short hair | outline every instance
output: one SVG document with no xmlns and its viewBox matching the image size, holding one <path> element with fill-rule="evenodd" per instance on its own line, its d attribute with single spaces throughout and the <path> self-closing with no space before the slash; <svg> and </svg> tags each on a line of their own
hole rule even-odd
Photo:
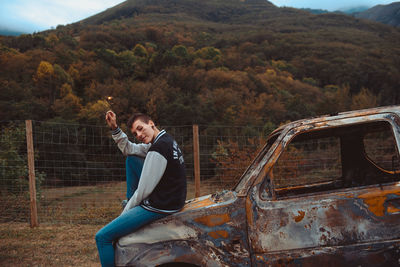
<svg viewBox="0 0 400 267">
<path fill-rule="evenodd" d="M 141 113 L 134 113 L 128 120 L 127 125 L 131 130 L 133 123 L 137 120 L 139 120 L 147 124 L 148 124 L 151 119 L 148 115 Z"/>
</svg>

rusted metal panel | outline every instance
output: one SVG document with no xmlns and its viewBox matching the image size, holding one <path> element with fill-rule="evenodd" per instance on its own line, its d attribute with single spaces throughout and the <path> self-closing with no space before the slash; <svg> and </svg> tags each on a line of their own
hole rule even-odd
<svg viewBox="0 0 400 267">
<path fill-rule="evenodd" d="M 388 186 L 377 192 L 377 188 L 365 188 L 355 195 L 352 188 L 338 194 L 333 192 L 321 199 L 321 195 L 305 196 L 274 201 L 263 201 L 259 199 L 254 199 L 256 210 L 253 216 L 254 225 L 250 227 L 249 236 L 253 251 L 259 253 L 327 246 L 338 246 L 349 245 L 364 242 L 372 242 L 382 240 L 389 240 L 400 237 L 400 215 L 399 208 L 400 184 L 393 186 Z"/>
<path fill-rule="evenodd" d="M 231 190 L 221 193 L 200 198 L 188 203 L 182 212 L 169 216 L 119 240 L 116 251 L 116 263 L 120 266 L 154 266 L 168 262 L 183 262 L 205 266 L 250 266 L 250 256 L 247 243 L 246 216 L 244 205 L 245 198 L 239 198 Z"/>
</svg>

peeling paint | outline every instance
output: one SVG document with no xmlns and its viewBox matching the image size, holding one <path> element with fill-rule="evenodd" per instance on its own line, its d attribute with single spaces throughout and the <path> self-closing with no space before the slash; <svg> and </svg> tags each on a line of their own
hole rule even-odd
<svg viewBox="0 0 400 267">
<path fill-rule="evenodd" d="M 221 230 L 217 231 L 209 232 L 208 235 L 215 239 L 222 238 L 226 238 L 224 239 L 228 238 L 229 234 L 227 231 L 223 230 Z"/>
<path fill-rule="evenodd" d="M 208 196 L 196 199 L 195 199 L 190 202 L 186 203 L 183 209 L 181 210 L 184 211 L 191 210 L 200 208 L 209 206 L 215 204 L 215 202 L 209 197 L 211 196 Z"/>
<path fill-rule="evenodd" d="M 387 212 L 390 213 L 400 213 L 400 208 L 395 207 L 393 204 L 389 204 L 387 208 Z"/>
<path fill-rule="evenodd" d="M 213 215 L 209 215 L 201 217 L 195 219 L 196 222 L 203 224 L 209 227 L 212 227 L 222 225 L 231 220 L 229 214 L 211 214 Z"/>
<path fill-rule="evenodd" d="M 253 215 L 252 208 L 253 204 L 248 197 L 247 199 L 246 197 L 246 215 L 247 221 L 251 224 L 253 224 Z"/>
<path fill-rule="evenodd" d="M 377 216 L 384 216 L 385 206 L 384 208 L 384 203 L 386 199 L 386 196 L 378 196 L 380 197 L 369 198 L 365 198 L 364 201 L 367 206 L 368 204 L 368 207 L 369 211 L 370 211 Z"/>
<path fill-rule="evenodd" d="M 365 194 L 359 195 L 358 198 L 363 199 L 364 203 L 368 206 L 368 210 L 374 214 L 376 216 L 380 217 L 384 216 L 385 212 L 385 203 L 389 194 L 394 194 L 400 196 L 400 192 L 397 188 L 392 190 L 380 191 L 367 193 Z"/>
<path fill-rule="evenodd" d="M 196 238 L 197 234 L 195 230 L 180 223 L 176 222 L 177 223 L 172 224 L 167 227 L 164 224 L 156 223 L 151 224 L 149 227 L 142 228 L 135 232 L 120 239 L 119 238 L 119 243 L 122 247 L 134 243 L 138 243 L 149 244 L 171 240 L 176 240 Z"/>
<path fill-rule="evenodd" d="M 294 216 L 294 218 L 295 222 L 299 222 L 302 221 L 305 215 L 305 212 L 300 210 L 299 212 L 298 210 L 298 214 L 300 215 Z"/>
</svg>

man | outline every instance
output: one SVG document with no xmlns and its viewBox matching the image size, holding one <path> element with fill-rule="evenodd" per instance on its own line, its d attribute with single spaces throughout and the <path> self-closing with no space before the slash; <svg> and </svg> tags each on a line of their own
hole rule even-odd
<svg viewBox="0 0 400 267">
<path fill-rule="evenodd" d="M 96 241 L 102 266 L 114 266 L 114 250 L 112 242 L 123 236 L 135 231 L 144 225 L 178 211 L 183 207 L 186 197 L 186 180 L 183 156 L 175 140 L 168 134 L 164 130 L 160 131 L 155 124 L 147 115 L 138 113 L 133 115 L 128 121 L 127 125 L 132 133 L 141 144 L 135 144 L 129 141 L 125 133 L 118 127 L 115 113 L 109 110 L 106 114 L 106 121 L 112 132 L 112 136 L 122 153 L 127 156 L 126 164 L 127 184 L 127 195 L 128 201 L 120 216 L 115 219 L 100 230 L 96 235 Z"/>
</svg>

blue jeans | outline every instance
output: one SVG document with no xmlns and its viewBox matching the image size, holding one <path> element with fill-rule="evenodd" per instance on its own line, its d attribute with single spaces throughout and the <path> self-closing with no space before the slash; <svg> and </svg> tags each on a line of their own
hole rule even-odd
<svg viewBox="0 0 400 267">
<path fill-rule="evenodd" d="M 168 215 L 149 211 L 140 206 L 136 206 L 118 217 L 98 231 L 95 237 L 101 264 L 103 267 L 108 266 L 114 266 L 114 252 L 113 241 L 117 240 L 121 237 L 131 233 L 143 226 L 149 223 Z M 139 182 L 144 160 L 141 158 L 133 156 L 128 156 L 126 160 L 127 197 L 129 199 L 133 194 L 137 188 Z"/>
</svg>

